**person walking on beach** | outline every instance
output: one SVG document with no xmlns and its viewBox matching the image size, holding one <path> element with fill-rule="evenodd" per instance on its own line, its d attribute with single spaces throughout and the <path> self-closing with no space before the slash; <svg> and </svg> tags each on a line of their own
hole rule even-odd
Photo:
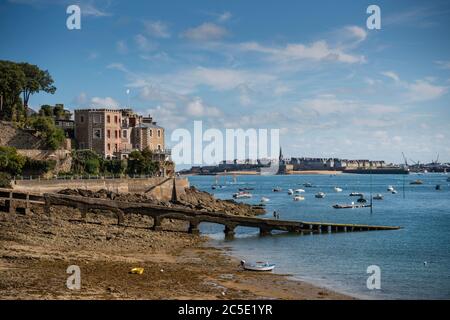
<svg viewBox="0 0 450 320">
<path fill-rule="evenodd" d="M 273 212 L 273 217 L 276 218 L 277 218 L 277 212 L 275 209 Z"/>
</svg>

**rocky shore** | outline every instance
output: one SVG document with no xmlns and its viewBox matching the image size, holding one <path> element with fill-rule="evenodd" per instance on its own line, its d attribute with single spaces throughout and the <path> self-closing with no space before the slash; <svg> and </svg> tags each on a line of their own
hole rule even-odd
<svg viewBox="0 0 450 320">
<path fill-rule="evenodd" d="M 45 215 L 42 207 L 36 206 L 28 216 L 0 212 L 0 299 L 267 299 L 348 299 L 348 297 L 298 281 L 290 281 L 284 275 L 254 273 L 241 270 L 238 262 L 220 250 L 208 246 L 205 238 L 185 233 L 186 225 L 182 222 L 164 221 L 163 226 L 165 231 L 151 231 L 152 218 L 134 215 L 123 225 L 117 225 L 117 220 L 112 213 L 92 211 L 85 221 L 78 210 L 64 207 L 55 208 L 51 217 Z M 220 208 L 230 210 L 234 203 L 217 201 L 209 205 L 207 194 L 191 189 L 183 201 L 195 206 L 201 206 L 204 210 Z M 67 269 L 71 265 L 78 265 L 81 271 L 81 290 L 70 290 L 66 287 Z M 145 196 L 118 195 L 103 191 L 95 194 L 86 193 L 85 196 L 111 197 L 132 201 L 156 201 Z M 129 273 L 133 267 L 145 268 L 142 275 Z M 252 214 L 243 208 L 241 214 Z M 86 191 L 69 191 L 65 191 L 80 194 Z"/>
</svg>

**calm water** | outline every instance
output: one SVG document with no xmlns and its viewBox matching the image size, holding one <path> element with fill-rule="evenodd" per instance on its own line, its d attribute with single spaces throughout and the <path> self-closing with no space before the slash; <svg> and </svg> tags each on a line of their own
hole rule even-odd
<svg viewBox="0 0 450 320">
<path fill-rule="evenodd" d="M 195 176 L 189 178 L 191 185 L 214 194 L 220 199 L 230 199 L 239 187 L 253 187 L 253 198 L 241 201 L 249 203 L 259 203 L 262 196 L 269 197 L 266 217 L 271 217 L 274 210 L 280 213 L 280 219 L 293 220 L 392 225 L 401 226 L 402 230 L 309 235 L 294 235 L 278 233 L 267 237 L 259 237 L 257 229 L 240 227 L 236 229 L 236 238 L 231 241 L 224 241 L 223 226 L 205 223 L 200 226 L 201 231 L 211 237 L 213 245 L 228 247 L 236 257 L 252 261 L 266 260 L 277 263 L 277 273 L 290 273 L 296 278 L 363 298 L 388 299 L 450 299 L 450 185 L 445 174 L 411 175 L 404 177 L 400 175 L 341 175 L 336 176 L 322 175 L 276 176 L 239 176 L 235 185 L 229 176 L 218 182 L 227 186 L 221 190 L 210 190 L 215 178 L 210 176 Z M 348 195 L 352 191 L 363 192 L 369 197 L 371 187 L 374 194 L 383 193 L 384 200 L 374 202 L 373 213 L 370 208 L 337 210 L 330 207 L 336 203 L 350 203 L 357 199 Z M 366 286 L 367 268 L 370 264 L 381 267 L 381 290 L 368 290 Z M 288 188 L 301 188 L 306 190 L 304 201 L 294 202 L 287 192 Z M 327 193 L 325 199 L 315 199 L 314 194 L 320 191 Z M 414 179 L 422 179 L 424 185 L 408 185 Z M 399 194 L 390 194 L 386 189 L 390 185 L 397 189 Z M 276 185 L 284 189 L 277 194 L 271 191 Z M 342 187 L 343 193 L 334 193 L 333 186 Z M 305 188 L 301 185 L 306 182 L 312 183 L 314 188 Z M 435 190 L 436 184 L 441 184 L 442 191 Z M 405 179 L 405 194 L 403 197 L 403 179 Z"/>
</svg>

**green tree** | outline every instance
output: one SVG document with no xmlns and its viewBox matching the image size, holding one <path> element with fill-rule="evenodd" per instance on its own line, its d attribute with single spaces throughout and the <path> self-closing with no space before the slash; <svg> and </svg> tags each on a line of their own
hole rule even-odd
<svg viewBox="0 0 450 320">
<path fill-rule="evenodd" d="M 17 153 L 17 151 L 14 147 L 0 146 L 0 172 L 5 172 L 14 175 L 20 174 L 26 162 L 26 157 L 23 156 Z"/>
<path fill-rule="evenodd" d="M 26 79 L 23 70 L 14 62 L 1 60 L 0 63 L 0 119 L 7 120 L 16 120 L 23 109 L 22 102 L 20 99 L 20 94 L 24 88 Z"/>
<path fill-rule="evenodd" d="M 54 82 L 50 74 L 47 70 L 41 70 L 38 66 L 27 63 L 20 63 L 19 65 L 23 72 L 25 76 L 25 83 L 22 89 L 23 98 L 23 102 L 26 114 L 28 114 L 28 103 L 31 95 L 43 91 L 49 93 L 54 94 L 57 88 L 53 84 Z"/>
<path fill-rule="evenodd" d="M 53 116 L 53 108 L 49 105 L 42 105 L 39 111 L 39 115 L 45 117 L 49 117 Z"/>
<path fill-rule="evenodd" d="M 48 117 L 38 116 L 39 117 L 34 117 L 29 121 L 31 127 L 37 131 L 44 140 L 48 148 L 55 150 L 61 147 L 64 142 L 65 138 L 64 131 L 61 129 L 55 126 L 53 118 Z"/>
<path fill-rule="evenodd" d="M 93 174 L 98 174 L 100 170 L 102 163 L 103 159 L 94 151 L 90 150 L 76 150 L 72 152 L 72 172 L 76 174 L 86 174 L 84 173 Z"/>
<path fill-rule="evenodd" d="M 129 174 L 148 174 L 150 175 L 156 173 L 159 169 L 159 163 L 152 160 L 153 156 L 152 152 L 147 148 L 146 148 L 141 152 L 137 150 L 131 152 L 129 156 L 127 170 Z"/>
</svg>

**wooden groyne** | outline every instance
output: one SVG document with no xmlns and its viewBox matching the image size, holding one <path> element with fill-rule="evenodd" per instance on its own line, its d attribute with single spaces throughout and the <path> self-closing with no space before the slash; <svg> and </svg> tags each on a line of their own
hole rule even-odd
<svg viewBox="0 0 450 320">
<path fill-rule="evenodd" d="M 199 233 L 199 223 L 206 222 L 220 224 L 224 226 L 225 236 L 230 237 L 234 235 L 237 226 L 258 228 L 261 235 L 267 235 L 276 230 L 294 233 L 352 232 L 359 231 L 394 230 L 401 228 L 394 226 L 378 226 L 358 224 L 348 224 L 317 222 L 289 221 L 232 215 L 219 212 L 208 212 L 184 208 L 175 206 L 170 207 L 146 203 L 137 203 L 95 198 L 48 193 L 41 196 L 29 194 L 23 194 L 9 190 L 9 192 L 3 191 L 7 189 L 0 189 L 0 200 L 7 200 L 8 211 L 12 213 L 17 207 L 29 208 L 31 203 L 40 204 L 44 205 L 47 213 L 50 214 L 52 206 L 67 206 L 77 208 L 81 211 L 82 217 L 85 218 L 88 211 L 96 209 L 100 210 L 104 210 L 116 213 L 119 224 L 123 224 L 127 216 L 133 214 L 143 215 L 152 217 L 154 222 L 151 227 L 155 230 L 162 230 L 162 221 L 165 219 L 172 219 L 186 221 L 189 223 L 189 232 L 195 234 Z"/>
</svg>

